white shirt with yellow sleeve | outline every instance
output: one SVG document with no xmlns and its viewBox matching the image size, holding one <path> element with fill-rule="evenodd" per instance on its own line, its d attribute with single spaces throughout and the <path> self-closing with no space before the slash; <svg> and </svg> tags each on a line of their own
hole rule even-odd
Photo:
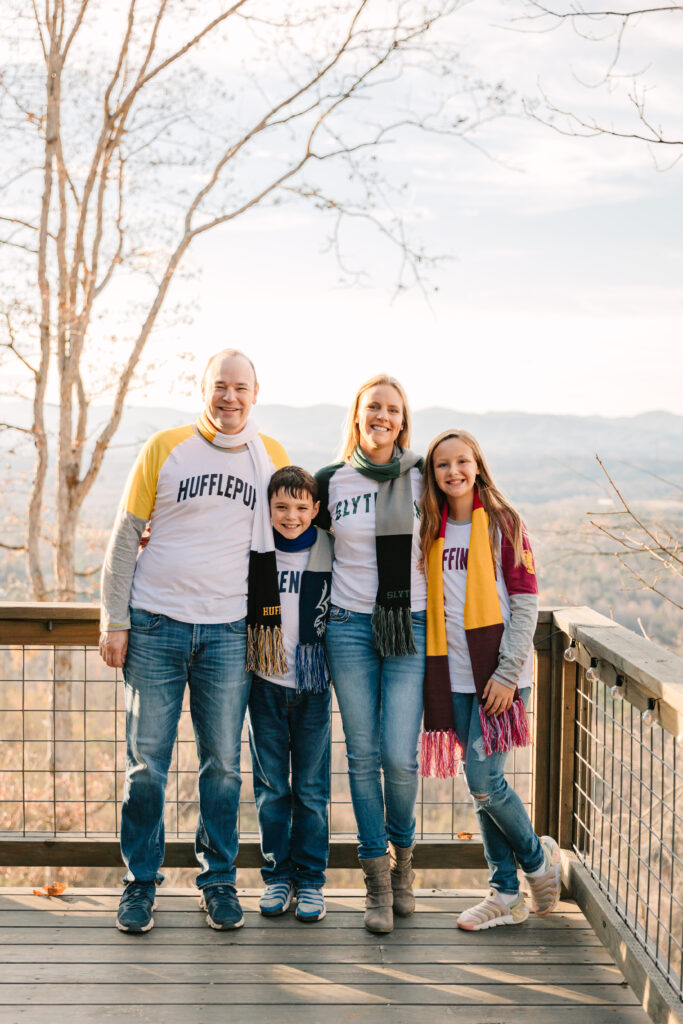
<svg viewBox="0 0 683 1024">
<path fill-rule="evenodd" d="M 208 440 L 191 424 L 157 433 L 143 447 L 129 475 L 105 559 L 102 576 L 101 628 L 106 631 L 130 628 L 129 606 L 165 615 L 182 622 L 204 624 L 236 621 L 246 615 L 249 555 L 256 504 L 267 501 L 265 486 L 257 486 L 255 462 L 249 450 L 225 448 Z M 284 449 L 276 440 L 258 433 L 273 471 L 290 462 Z M 150 540 L 140 552 L 140 540 L 146 523 L 150 524 Z"/>
</svg>

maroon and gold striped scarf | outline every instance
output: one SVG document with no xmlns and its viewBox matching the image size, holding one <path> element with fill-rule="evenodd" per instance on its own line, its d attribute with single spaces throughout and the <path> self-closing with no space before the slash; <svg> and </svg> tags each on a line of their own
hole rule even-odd
<svg viewBox="0 0 683 1024">
<path fill-rule="evenodd" d="M 483 707 L 483 691 L 498 666 L 499 649 L 504 627 L 496 584 L 495 568 L 489 536 L 489 518 L 475 490 L 468 559 L 464 616 L 465 630 L 478 701 L 484 748 L 487 755 L 529 745 L 530 739 L 524 705 L 516 688 L 512 706 L 500 715 L 487 716 Z M 462 755 L 462 748 L 455 731 L 448 662 L 443 585 L 443 554 L 449 505 L 445 502 L 440 531 L 430 550 L 428 564 L 428 586 L 426 664 L 424 683 L 424 731 L 422 737 L 420 772 L 424 776 L 446 778 L 456 775 Z"/>
</svg>

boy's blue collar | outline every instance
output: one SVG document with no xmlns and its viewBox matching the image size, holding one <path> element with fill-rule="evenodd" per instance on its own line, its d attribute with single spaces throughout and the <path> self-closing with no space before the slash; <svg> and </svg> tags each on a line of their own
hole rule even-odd
<svg viewBox="0 0 683 1024">
<path fill-rule="evenodd" d="M 296 552 L 311 547 L 315 541 L 316 535 L 316 528 L 312 525 L 297 537 L 292 539 L 287 538 L 274 529 L 273 532 L 275 548 L 278 550 L 288 552 Z"/>
</svg>

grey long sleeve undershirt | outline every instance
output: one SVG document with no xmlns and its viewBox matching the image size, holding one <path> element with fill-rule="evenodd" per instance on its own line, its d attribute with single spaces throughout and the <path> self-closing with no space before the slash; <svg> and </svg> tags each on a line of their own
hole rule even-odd
<svg viewBox="0 0 683 1024">
<path fill-rule="evenodd" d="M 132 584 L 142 534 L 146 525 L 146 521 L 124 510 L 119 509 L 106 553 L 101 576 L 101 613 L 100 626 L 103 631 L 130 629 L 129 605 Z"/>
<path fill-rule="evenodd" d="M 532 645 L 538 618 L 538 594 L 521 594 L 519 595 L 510 595 L 510 618 L 504 630 L 500 645 L 498 666 L 493 676 L 496 681 L 511 688 L 516 686 Z"/>
</svg>

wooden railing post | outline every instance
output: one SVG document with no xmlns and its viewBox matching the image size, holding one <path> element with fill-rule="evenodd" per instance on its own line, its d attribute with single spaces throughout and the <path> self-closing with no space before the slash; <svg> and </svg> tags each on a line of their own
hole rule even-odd
<svg viewBox="0 0 683 1024">
<path fill-rule="evenodd" d="M 553 640 L 553 656 L 560 668 L 561 683 L 560 704 L 558 715 L 560 722 L 558 794 L 557 821 L 557 839 L 560 846 L 567 849 L 572 848 L 574 799 L 576 720 L 576 696 L 578 673 L 578 666 L 576 662 L 565 662 L 563 653 L 570 641 L 564 634 L 555 633 Z"/>
<path fill-rule="evenodd" d="M 564 651 L 569 643 L 568 637 L 550 622 L 543 624 L 544 638 L 540 643 L 537 631 L 536 741 L 535 746 L 533 822 L 537 834 L 551 834 L 563 847 L 571 848 L 572 838 L 574 790 L 574 756 L 576 701 L 576 664 L 564 662 Z"/>
<path fill-rule="evenodd" d="M 551 681 L 552 647 L 551 634 L 553 629 L 552 614 L 541 612 L 535 636 L 536 662 L 536 675 L 533 693 L 534 707 L 534 727 L 532 820 L 536 833 L 541 835 L 549 832 L 549 778 L 551 715 L 550 711 L 551 699 Z"/>
</svg>

